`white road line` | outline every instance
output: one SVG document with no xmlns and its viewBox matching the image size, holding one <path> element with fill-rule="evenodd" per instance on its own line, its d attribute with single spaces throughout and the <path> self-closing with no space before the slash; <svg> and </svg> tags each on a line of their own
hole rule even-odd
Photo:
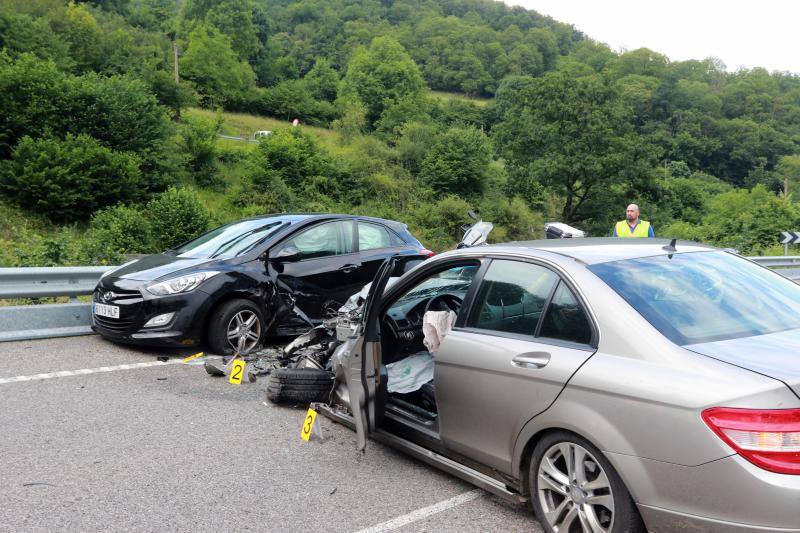
<svg viewBox="0 0 800 533">
<path fill-rule="evenodd" d="M 419 509 L 393 519 L 359 531 L 356 533 L 380 533 L 394 530 L 404 526 L 458 506 L 481 497 L 485 493 L 480 489 L 475 489 L 430 506 Z"/>
<path fill-rule="evenodd" d="M 23 376 L 19 376 L 4 378 L 0 378 L 0 384 L 41 380 L 91 374 L 117 371 L 168 365 L 181 363 L 183 359 L 172 359 L 168 361 L 151 361 L 125 364 L 114 366 L 106 366 L 94 368 L 52 372 Z"/>
</svg>

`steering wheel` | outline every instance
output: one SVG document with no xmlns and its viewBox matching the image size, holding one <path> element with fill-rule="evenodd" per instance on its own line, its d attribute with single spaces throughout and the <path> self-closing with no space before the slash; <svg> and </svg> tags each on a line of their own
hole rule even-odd
<svg viewBox="0 0 800 533">
<path fill-rule="evenodd" d="M 425 312 L 432 311 L 452 311 L 458 314 L 462 304 L 462 299 L 452 294 L 444 293 L 431 298 L 427 303 L 425 307 Z"/>
</svg>

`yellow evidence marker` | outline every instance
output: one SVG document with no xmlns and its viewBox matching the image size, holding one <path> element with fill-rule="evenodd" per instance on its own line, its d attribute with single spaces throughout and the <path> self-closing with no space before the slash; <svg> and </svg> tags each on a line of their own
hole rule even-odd
<svg viewBox="0 0 800 533">
<path fill-rule="evenodd" d="M 243 378 L 246 365 L 246 362 L 241 359 L 236 359 L 232 365 L 229 379 L 229 383 L 238 385 L 241 384 Z"/>
<path fill-rule="evenodd" d="M 316 415 L 317 415 L 316 411 L 310 408 L 309 409 L 304 420 L 303 425 L 301 429 L 301 437 L 304 441 L 308 442 L 315 424 Z"/>
</svg>

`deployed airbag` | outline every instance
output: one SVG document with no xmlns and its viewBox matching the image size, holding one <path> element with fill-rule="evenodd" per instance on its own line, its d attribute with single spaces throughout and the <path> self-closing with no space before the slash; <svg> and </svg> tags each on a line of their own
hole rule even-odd
<svg viewBox="0 0 800 533">
<path fill-rule="evenodd" d="M 452 311 L 427 311 L 423 317 L 422 329 L 424 337 L 423 342 L 426 347 L 431 354 L 435 354 L 444 338 L 452 329 L 457 317 L 456 313 Z"/>
<path fill-rule="evenodd" d="M 434 376 L 434 359 L 428 352 L 420 352 L 385 366 L 388 372 L 387 389 L 389 393 L 410 393 L 418 390 L 426 383 L 432 380 Z"/>
</svg>

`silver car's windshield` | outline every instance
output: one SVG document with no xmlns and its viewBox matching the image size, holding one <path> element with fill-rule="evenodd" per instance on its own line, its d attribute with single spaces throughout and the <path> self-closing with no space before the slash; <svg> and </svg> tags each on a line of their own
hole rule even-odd
<svg viewBox="0 0 800 533">
<path fill-rule="evenodd" d="M 610 286 L 667 338 L 680 345 L 694 344 L 766 334 L 800 327 L 800 286 L 777 274 L 743 259 L 725 252 L 697 252 L 651 257 L 592 265 L 588 268 Z"/>
</svg>

